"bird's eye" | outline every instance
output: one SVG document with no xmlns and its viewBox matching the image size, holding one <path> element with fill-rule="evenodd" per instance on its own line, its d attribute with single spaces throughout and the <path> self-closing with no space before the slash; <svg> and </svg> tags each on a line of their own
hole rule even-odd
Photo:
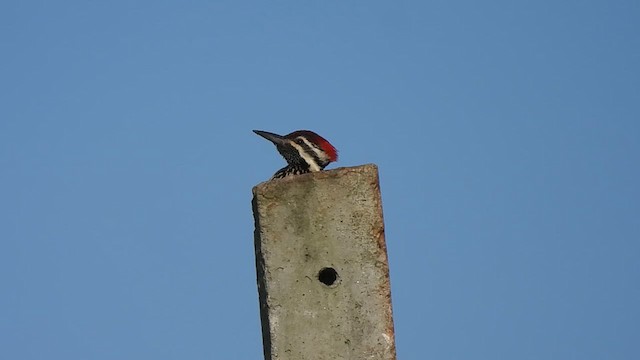
<svg viewBox="0 0 640 360">
<path fill-rule="evenodd" d="M 300 145 L 302 145 L 304 143 L 303 139 L 299 138 L 295 140 L 296 143 Z"/>
</svg>

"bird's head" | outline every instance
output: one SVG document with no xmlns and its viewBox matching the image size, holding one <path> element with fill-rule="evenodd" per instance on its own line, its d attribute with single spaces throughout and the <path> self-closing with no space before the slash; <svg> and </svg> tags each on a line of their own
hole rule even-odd
<svg viewBox="0 0 640 360">
<path fill-rule="evenodd" d="M 285 159 L 289 165 L 307 167 L 310 172 L 323 170 L 329 163 L 337 161 L 338 157 L 336 148 L 325 139 L 314 132 L 307 130 L 299 130 L 283 136 L 265 131 L 254 130 L 255 133 L 272 142 L 276 147 L 279 152 Z"/>
</svg>

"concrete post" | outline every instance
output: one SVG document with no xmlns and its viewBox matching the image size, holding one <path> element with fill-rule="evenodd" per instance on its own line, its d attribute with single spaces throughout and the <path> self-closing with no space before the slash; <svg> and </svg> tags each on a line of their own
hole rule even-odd
<svg viewBox="0 0 640 360">
<path fill-rule="evenodd" d="M 256 226 L 255 243 L 258 284 L 265 360 L 306 360 L 361 359 L 396 360 L 386 248 L 377 168 L 374 164 L 296 176 L 263 183 L 253 188 L 253 209 Z"/>
</svg>

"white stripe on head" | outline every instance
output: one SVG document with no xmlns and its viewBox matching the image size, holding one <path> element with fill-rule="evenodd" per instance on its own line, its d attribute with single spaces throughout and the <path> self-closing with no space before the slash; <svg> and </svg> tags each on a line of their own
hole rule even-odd
<svg viewBox="0 0 640 360">
<path fill-rule="evenodd" d="M 321 169 L 312 156 L 306 153 L 302 147 L 294 142 L 295 141 L 290 141 L 290 144 L 297 150 L 299 154 L 305 161 L 309 166 L 310 171 L 315 172 L 320 171 Z"/>
<path fill-rule="evenodd" d="M 319 159 L 325 163 L 329 161 L 329 157 L 325 152 L 321 150 L 314 144 L 313 144 L 304 137 L 298 137 L 301 139 L 305 142 L 307 146 L 312 149 Z"/>
</svg>

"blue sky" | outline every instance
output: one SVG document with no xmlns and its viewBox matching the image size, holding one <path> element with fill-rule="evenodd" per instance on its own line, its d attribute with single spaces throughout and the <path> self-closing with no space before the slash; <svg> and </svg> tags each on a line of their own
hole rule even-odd
<svg viewBox="0 0 640 360">
<path fill-rule="evenodd" d="M 340 151 L 339 167 L 376 163 L 380 171 L 390 265 L 398 357 L 404 359 L 640 359 L 640 169 L 640 4 L 636 1 L 365 1 L 270 2 L 204 1 L 51 2 L 25 1 L 1 3 L 0 115 L 0 357 L 4 359 L 260 359 L 262 354 L 252 235 L 251 188 L 285 164 L 270 144 L 250 131 L 258 129 L 281 133 L 310 128 L 330 140 Z"/>
</svg>

